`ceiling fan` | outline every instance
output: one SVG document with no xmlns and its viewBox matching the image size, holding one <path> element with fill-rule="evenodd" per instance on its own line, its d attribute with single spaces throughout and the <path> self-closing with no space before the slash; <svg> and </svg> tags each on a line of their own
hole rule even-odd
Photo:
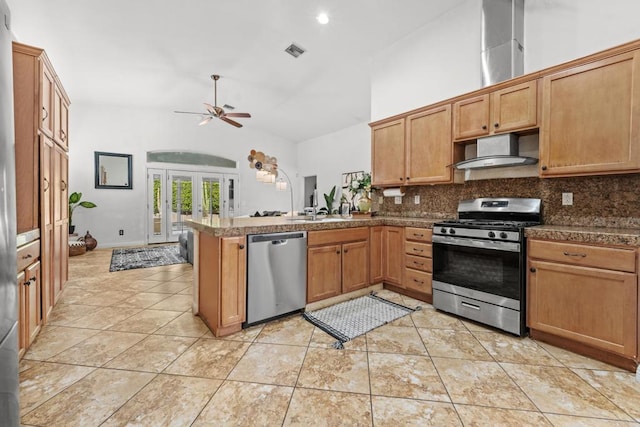
<svg viewBox="0 0 640 427">
<path fill-rule="evenodd" d="M 231 117 L 238 118 L 249 118 L 252 116 L 248 113 L 243 113 L 225 112 L 223 108 L 217 106 L 217 82 L 221 76 L 215 74 L 210 76 L 214 81 L 214 105 L 204 103 L 207 112 L 197 112 L 175 111 L 175 113 L 188 114 L 194 114 L 202 116 L 204 118 L 198 125 L 205 125 L 214 118 L 217 118 L 239 128 L 243 125 L 229 118 Z"/>
</svg>

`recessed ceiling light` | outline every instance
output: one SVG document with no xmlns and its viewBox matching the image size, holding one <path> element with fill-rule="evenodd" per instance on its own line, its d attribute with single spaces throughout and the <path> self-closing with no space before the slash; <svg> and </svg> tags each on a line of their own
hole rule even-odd
<svg viewBox="0 0 640 427">
<path fill-rule="evenodd" d="M 327 14 L 323 12 L 324 13 L 320 13 L 316 18 L 319 23 L 324 25 L 328 23 L 329 22 L 329 18 Z"/>
</svg>

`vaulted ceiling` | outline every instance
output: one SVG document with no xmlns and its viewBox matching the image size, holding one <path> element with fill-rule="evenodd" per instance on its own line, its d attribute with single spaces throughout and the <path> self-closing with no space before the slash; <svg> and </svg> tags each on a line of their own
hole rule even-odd
<svg viewBox="0 0 640 427">
<path fill-rule="evenodd" d="M 246 126 L 298 142 L 368 121 L 370 116 L 370 58 L 459 4 L 464 0 L 196 0 L 120 0 L 98 1 L 76 0 L 7 0 L 12 12 L 12 28 L 19 41 L 46 49 L 73 103 L 128 105 L 172 110 L 202 111 L 204 102 L 213 103 L 213 83 L 209 76 L 214 73 L 222 76 L 218 84 L 218 105 L 230 104 L 239 112 L 250 112 L 253 118 L 239 120 Z M 307 50 L 297 60 L 283 51 L 293 42 Z M 330 23 L 321 26 L 315 18 L 322 10 L 329 15 Z M 184 115 L 185 126 L 195 125 L 200 117 Z M 209 125 L 228 126 L 217 121 Z"/>
</svg>

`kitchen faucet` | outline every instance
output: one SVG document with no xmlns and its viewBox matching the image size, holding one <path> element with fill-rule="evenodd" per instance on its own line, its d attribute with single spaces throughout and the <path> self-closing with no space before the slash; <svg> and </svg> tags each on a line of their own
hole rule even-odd
<svg viewBox="0 0 640 427">
<path fill-rule="evenodd" d="M 313 191 L 312 202 L 312 220 L 316 221 L 315 220 L 317 219 L 317 215 L 318 199 L 317 189 L 314 189 Z"/>
</svg>

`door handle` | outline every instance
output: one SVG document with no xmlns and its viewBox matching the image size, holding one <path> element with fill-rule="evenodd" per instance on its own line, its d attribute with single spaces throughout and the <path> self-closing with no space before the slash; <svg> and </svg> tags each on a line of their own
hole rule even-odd
<svg viewBox="0 0 640 427">
<path fill-rule="evenodd" d="M 43 122 L 48 118 L 49 114 L 46 108 L 43 105 L 42 109 L 44 113 L 45 113 L 43 118 L 42 119 Z"/>
<path fill-rule="evenodd" d="M 573 257 L 579 257 L 583 258 L 587 256 L 587 254 L 583 253 L 576 253 L 564 252 L 562 253 L 566 256 Z"/>
<path fill-rule="evenodd" d="M 461 304 L 463 307 L 472 309 L 480 311 L 480 306 L 475 305 L 464 302 L 461 302 Z"/>
<path fill-rule="evenodd" d="M 242 244 L 240 244 L 239 247 L 240 250 L 244 249 L 244 245 Z"/>
<path fill-rule="evenodd" d="M 44 182 L 46 185 L 44 189 L 42 190 L 44 191 L 48 191 L 49 187 L 49 182 L 47 178 L 43 178 Z"/>
</svg>

